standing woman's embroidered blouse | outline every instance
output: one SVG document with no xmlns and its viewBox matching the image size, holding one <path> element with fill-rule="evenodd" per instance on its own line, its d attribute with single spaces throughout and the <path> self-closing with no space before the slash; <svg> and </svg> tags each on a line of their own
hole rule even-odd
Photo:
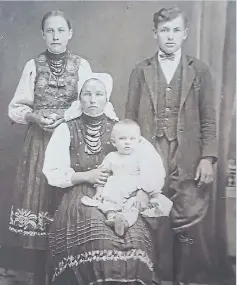
<svg viewBox="0 0 237 285">
<path fill-rule="evenodd" d="M 26 64 L 22 73 L 20 80 L 13 98 L 10 103 L 8 109 L 8 114 L 11 119 L 17 123 L 23 124 L 27 124 L 27 121 L 25 119 L 25 115 L 26 113 L 34 111 L 35 95 L 36 88 L 35 84 L 37 77 L 37 64 L 35 59 L 30 59 Z M 79 80 L 84 80 L 84 78 L 88 78 L 88 75 L 92 72 L 89 64 L 87 60 L 80 58 L 80 62 L 78 70 L 78 76 Z M 73 99 L 76 100 L 77 98 Z"/>
</svg>

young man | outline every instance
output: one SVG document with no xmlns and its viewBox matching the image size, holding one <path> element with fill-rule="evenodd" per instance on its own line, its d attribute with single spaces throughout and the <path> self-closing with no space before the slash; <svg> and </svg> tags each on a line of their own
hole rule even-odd
<svg viewBox="0 0 237 285">
<path fill-rule="evenodd" d="M 192 246 L 199 244 L 206 246 L 204 237 L 200 233 L 201 223 L 208 209 L 210 193 L 208 185 L 213 181 L 213 164 L 217 159 L 216 122 L 214 99 L 212 92 L 210 75 L 206 65 L 199 60 L 189 56 L 183 52 L 182 46 L 188 35 L 187 22 L 182 12 L 176 7 L 168 9 L 162 9 L 154 15 L 154 36 L 158 45 L 158 52 L 152 57 L 137 65 L 131 73 L 125 117 L 137 121 L 141 127 L 142 135 L 152 143 L 163 158 L 168 176 L 167 182 L 163 191 L 167 196 L 173 200 L 173 208 L 171 212 L 172 227 L 175 233 L 174 256 L 174 284 L 188 284 L 195 274 L 194 269 L 190 270 Z M 201 248 L 196 252 L 202 252 Z"/>
</svg>

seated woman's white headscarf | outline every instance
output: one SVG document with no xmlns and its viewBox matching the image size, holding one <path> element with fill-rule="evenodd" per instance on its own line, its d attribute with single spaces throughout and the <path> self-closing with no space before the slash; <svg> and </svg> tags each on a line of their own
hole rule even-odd
<svg viewBox="0 0 237 285">
<path fill-rule="evenodd" d="M 65 121 L 69 121 L 76 118 L 81 116 L 82 114 L 82 109 L 80 99 L 80 94 L 82 90 L 82 88 L 85 82 L 90 79 L 96 79 L 102 82 L 104 85 L 106 89 L 107 102 L 104 110 L 104 114 L 108 117 L 113 120 L 118 121 L 119 119 L 116 115 L 113 105 L 109 102 L 112 91 L 113 85 L 113 80 L 110 74 L 106 73 L 91 73 L 91 74 L 84 78 L 80 80 L 79 79 L 78 88 L 78 100 L 72 103 L 71 107 L 67 110 L 65 111 L 64 115 Z"/>
</svg>

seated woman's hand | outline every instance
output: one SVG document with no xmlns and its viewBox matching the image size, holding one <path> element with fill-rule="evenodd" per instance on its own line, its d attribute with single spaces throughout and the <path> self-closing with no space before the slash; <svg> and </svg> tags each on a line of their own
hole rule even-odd
<svg viewBox="0 0 237 285">
<path fill-rule="evenodd" d="M 94 184 L 105 185 L 107 181 L 108 178 L 111 174 L 110 170 L 103 168 L 96 168 L 98 169 L 94 169 L 87 172 L 87 179 L 86 179 L 88 183 Z"/>
</svg>

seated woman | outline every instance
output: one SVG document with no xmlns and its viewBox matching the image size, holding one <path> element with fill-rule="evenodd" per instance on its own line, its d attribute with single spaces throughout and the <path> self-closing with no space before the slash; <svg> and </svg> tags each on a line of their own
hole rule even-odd
<svg viewBox="0 0 237 285">
<path fill-rule="evenodd" d="M 111 105 L 108 101 L 112 91 L 112 79 L 110 75 L 93 73 L 90 79 L 86 80 L 84 84 L 78 87 L 80 95 L 76 108 L 76 118 L 60 125 L 54 132 L 46 150 L 43 171 L 50 185 L 65 188 L 65 192 L 50 228 L 49 239 L 53 271 L 53 281 L 57 284 L 85 284 L 140 284 L 151 285 L 153 268 L 152 257 L 152 246 L 150 228 L 140 216 L 134 225 L 129 228 L 123 237 L 117 236 L 112 229 L 105 224 L 105 216 L 95 207 L 84 206 L 81 202 L 81 198 L 86 195 L 92 198 L 95 194 L 95 185 L 104 185 L 110 174 L 110 170 L 98 167 L 108 153 L 115 150 L 110 141 L 111 133 L 113 126 L 118 119 L 115 114 Z M 147 142 L 145 151 L 156 152 L 152 145 Z"/>
</svg>

